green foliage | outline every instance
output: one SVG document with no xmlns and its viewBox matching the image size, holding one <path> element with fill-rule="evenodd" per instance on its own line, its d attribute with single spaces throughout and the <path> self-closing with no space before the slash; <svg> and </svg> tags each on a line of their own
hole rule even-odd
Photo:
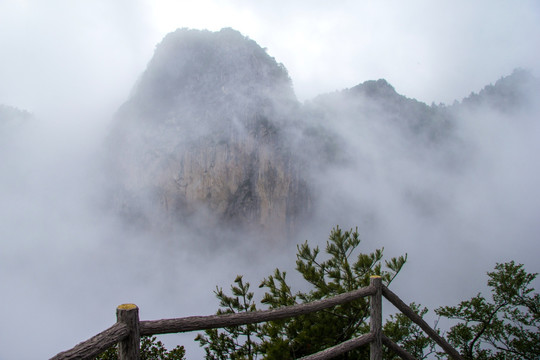
<svg viewBox="0 0 540 360">
<path fill-rule="evenodd" d="M 141 336 L 140 351 L 140 360 L 185 360 L 185 350 L 183 346 L 177 346 L 171 350 L 167 350 L 161 341 L 157 340 L 156 336 Z M 117 344 L 96 357 L 96 360 L 117 360 L 118 358 Z"/>
<path fill-rule="evenodd" d="M 383 327 L 383 333 L 399 345 L 411 355 L 417 359 L 425 359 L 430 355 L 435 353 L 435 342 L 428 336 L 424 332 L 419 326 L 415 324 L 405 315 L 401 313 L 394 314 L 396 315 L 391 315 Z M 412 310 L 422 317 L 428 312 L 428 309 L 419 305 L 413 303 L 409 305 Z M 383 355 L 383 359 L 400 359 L 396 354 L 386 348 Z"/>
<path fill-rule="evenodd" d="M 198 334 L 195 340 L 199 341 L 201 346 L 204 346 L 206 354 L 205 358 L 209 360 L 216 360 L 235 359 L 233 360 L 247 359 L 251 360 L 255 358 L 258 350 L 258 345 L 254 340 L 261 326 L 257 324 L 249 324 L 245 325 L 225 328 L 223 330 L 217 329 L 206 330 L 204 335 Z M 249 291 L 250 283 L 244 283 L 242 276 L 237 276 L 231 288 L 232 296 L 226 295 L 221 288 L 217 288 L 214 292 L 220 303 L 220 308 L 217 313 L 218 315 L 253 311 L 256 311 L 256 305 L 253 299 L 254 293 Z"/>
<path fill-rule="evenodd" d="M 261 354 L 265 359 L 285 359 L 298 358 L 330 347 L 369 331 L 369 327 L 366 321 L 369 316 L 368 299 L 364 298 L 320 312 L 283 320 L 268 322 L 258 326 L 251 325 L 251 328 L 227 329 L 224 333 L 214 330 L 205 332 L 206 336 L 198 335 L 197 339 L 205 349 L 208 359 L 251 359 Z M 307 292 L 293 292 L 286 280 L 286 272 L 276 269 L 273 274 L 263 280 L 260 287 L 266 289 L 261 302 L 271 309 L 323 299 L 368 286 L 372 275 L 380 275 L 385 285 L 390 284 L 406 262 L 406 255 L 383 262 L 383 249 L 379 249 L 370 254 L 356 253 L 361 242 L 357 230 L 343 231 L 337 226 L 331 233 L 325 249 L 325 259 L 321 259 L 319 247 L 311 248 L 307 242 L 298 247 L 296 269 L 309 284 L 311 289 Z M 253 300 L 253 293 L 248 292 L 249 284 L 243 284 L 241 276 L 234 281 L 238 285 L 230 287 L 234 296 L 226 296 L 220 288 L 216 292 L 221 308 L 218 313 L 225 313 L 257 310 Z M 366 348 L 345 354 L 342 358 L 359 358 L 368 356 Z M 237 340 L 242 337 L 242 341 Z"/>
<path fill-rule="evenodd" d="M 539 312 L 540 298 L 531 286 L 537 274 L 528 274 L 520 264 L 510 263 L 497 264 L 494 272 L 489 273 L 488 285 L 493 293 L 490 301 L 480 294 L 454 307 L 443 307 L 436 310 L 438 316 L 458 320 L 457 324 L 451 327 L 446 338 L 467 359 L 496 360 L 538 359 L 540 352 Z M 369 332 L 369 306 L 367 297 L 349 303 L 306 315 L 255 325 L 238 326 L 221 330 L 209 330 L 196 338 L 205 349 L 207 359 L 217 360 L 234 359 L 295 359 L 320 351 Z M 265 292 L 260 302 L 270 309 L 274 309 L 328 298 L 368 286 L 372 275 L 379 275 L 387 287 L 401 270 L 407 259 L 407 255 L 383 261 L 383 248 L 367 254 L 357 252 L 360 240 L 357 230 L 343 231 L 337 226 L 331 233 L 324 252 L 317 247 L 311 248 L 307 242 L 297 247 L 296 269 L 309 285 L 309 291 L 293 291 L 286 278 L 287 272 L 277 269 L 260 283 Z M 400 313 L 389 316 L 383 327 L 384 334 L 417 359 L 437 358 L 446 359 L 446 354 L 436 352 L 434 341 L 406 316 Z M 232 296 L 227 295 L 218 287 L 215 293 L 220 302 L 219 314 L 257 311 L 253 292 L 249 292 L 249 283 L 245 283 L 239 275 L 231 286 Z M 337 359 L 369 359 L 369 346 L 340 355 Z M 413 303 L 409 306 L 422 317 L 429 311 L 424 307 Z M 384 348 L 384 359 L 397 359 L 396 355 Z"/>
<path fill-rule="evenodd" d="M 531 274 L 526 272 L 521 264 L 517 265 L 513 262 L 497 264 L 494 272 L 488 272 L 488 284 L 492 292 L 492 299 L 488 300 L 480 294 L 453 307 L 448 306 L 436 309 L 436 313 L 448 318 L 460 321 L 451 328 L 448 334 L 448 340 L 468 359 L 538 359 L 540 352 L 540 297 L 531 286 L 532 281 L 536 278 L 537 274 Z"/>
<path fill-rule="evenodd" d="M 307 242 L 298 247 L 296 269 L 311 286 L 311 291 L 293 294 L 285 279 L 285 273 L 276 269 L 275 273 L 262 281 L 261 286 L 268 289 L 261 302 L 273 308 L 308 302 L 332 297 L 336 295 L 369 286 L 371 275 L 381 275 L 384 284 L 389 285 L 405 263 L 406 256 L 391 259 L 383 263 L 383 249 L 378 249 L 369 254 L 356 253 L 361 241 L 357 230 L 343 231 L 337 226 L 331 232 L 325 251 L 326 259 L 321 259 L 319 247 L 311 248 Z M 284 359 L 301 357 L 338 344 L 370 331 L 366 321 L 369 316 L 369 306 L 367 297 L 323 311 L 301 316 L 283 321 L 269 322 L 263 325 L 261 348 L 269 359 Z M 361 356 L 365 349 L 361 349 L 347 354 L 344 358 Z"/>
</svg>

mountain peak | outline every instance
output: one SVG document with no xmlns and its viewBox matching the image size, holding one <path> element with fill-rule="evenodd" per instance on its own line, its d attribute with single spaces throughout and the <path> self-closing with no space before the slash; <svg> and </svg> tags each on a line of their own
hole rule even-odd
<svg viewBox="0 0 540 360">
<path fill-rule="evenodd" d="M 290 132 L 291 116 L 298 105 L 287 71 L 271 57 L 256 42 L 227 27 L 218 32 L 181 29 L 167 35 L 157 47 L 153 57 L 128 101 L 120 108 L 111 137 L 113 152 L 111 167 L 119 180 L 118 202 L 131 220 L 139 217 L 139 212 L 152 223 L 164 218 L 196 223 L 193 219 L 203 217 L 206 224 L 215 220 L 228 226 L 262 229 L 281 237 L 294 230 L 295 224 L 310 208 L 310 195 L 300 170 L 299 160 L 294 156 L 287 141 Z M 156 210 L 148 211 L 146 204 L 152 204 Z M 161 214 L 156 221 L 154 213 Z"/>
<path fill-rule="evenodd" d="M 378 98 L 380 97 L 385 98 L 392 97 L 398 95 L 393 86 L 388 83 L 385 79 L 379 79 L 377 80 L 369 80 L 362 83 L 350 89 L 351 93 L 359 93 L 372 98 Z"/>
<path fill-rule="evenodd" d="M 462 104 L 468 106 L 473 106 L 487 105 L 504 112 L 507 112 L 525 105 L 530 97 L 528 94 L 534 94 L 540 92 L 540 80 L 534 76 L 530 71 L 519 68 L 513 71 L 510 75 L 501 78 L 492 85 L 487 85 L 477 93 L 472 93 L 467 97 L 463 99 Z"/>
<path fill-rule="evenodd" d="M 27 111 L 18 109 L 18 108 L 0 104 L 0 132 L 10 128 L 19 126 L 28 120 L 33 118 L 32 114 Z"/>
<path fill-rule="evenodd" d="M 285 67 L 280 64 L 253 40 L 230 28 L 225 28 L 217 32 L 182 28 L 168 34 L 156 48 L 155 53 L 146 70 L 133 92 L 134 100 L 150 107 L 152 111 L 165 108 L 183 107 L 183 103 L 196 104 L 220 108 L 230 102 L 246 102 L 246 98 L 257 99 L 276 95 L 295 100 L 291 82 Z"/>
</svg>

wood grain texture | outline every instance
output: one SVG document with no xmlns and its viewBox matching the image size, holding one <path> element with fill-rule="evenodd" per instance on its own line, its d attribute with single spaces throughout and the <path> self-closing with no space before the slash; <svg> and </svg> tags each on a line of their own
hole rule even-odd
<svg viewBox="0 0 540 360">
<path fill-rule="evenodd" d="M 206 329 L 227 327 L 275 320 L 293 317 L 317 311 L 359 299 L 374 294 L 375 288 L 370 286 L 358 290 L 343 294 L 338 295 L 332 298 L 296 305 L 270 310 L 223 315 L 197 316 L 149 321 L 140 321 L 140 336 L 150 335 L 172 333 L 205 330 Z"/>
<path fill-rule="evenodd" d="M 373 341 L 374 337 L 373 333 L 369 333 L 356 338 L 346 341 L 335 346 L 324 350 L 319 352 L 299 359 L 300 360 L 321 360 L 330 359 L 362 346 L 367 344 Z"/>
<path fill-rule="evenodd" d="M 139 360 L 140 356 L 140 339 L 138 307 L 132 304 L 119 305 L 116 311 L 117 317 L 117 322 L 125 324 L 129 328 L 128 336 L 119 342 L 118 351 L 118 360 Z"/>
<path fill-rule="evenodd" d="M 417 360 L 417 359 L 399 346 L 386 336 L 386 335 L 382 334 L 382 343 L 399 356 L 403 359 L 408 360 Z"/>
<path fill-rule="evenodd" d="M 373 334 L 374 338 L 370 345 L 370 360 L 382 360 L 382 342 L 381 338 L 382 332 L 382 278 L 379 276 L 372 276 L 370 279 L 370 285 L 376 289 L 375 293 L 371 295 L 370 300 L 370 333 Z"/>
<path fill-rule="evenodd" d="M 408 306 L 395 294 L 391 291 L 385 286 L 383 286 L 382 291 L 383 296 L 393 304 L 398 309 L 405 315 L 420 327 L 429 336 L 449 355 L 455 360 L 464 360 L 458 352 L 447 342 L 418 315 Z"/>
<path fill-rule="evenodd" d="M 302 358 L 302 360 L 316 360 L 329 359 L 369 343 L 372 360 L 382 360 L 382 343 L 402 358 L 408 360 L 413 360 L 414 358 L 382 333 L 382 296 L 389 300 L 399 310 L 421 328 L 449 355 L 455 360 L 463 360 L 460 354 L 395 294 L 383 285 L 381 277 L 372 277 L 370 286 L 327 299 L 270 310 L 221 315 L 199 316 L 148 321 L 139 321 L 138 314 L 138 308 L 133 304 L 125 304 L 117 307 L 117 316 L 118 322 L 106 330 L 66 351 L 57 354 L 50 360 L 87 359 L 92 359 L 116 343 L 119 343 L 119 359 L 138 359 L 140 348 L 140 336 L 195 331 L 270 321 L 293 317 L 310 313 L 353 301 L 367 296 L 371 296 L 370 333 L 347 341 L 318 353 Z"/>
<path fill-rule="evenodd" d="M 117 323 L 106 330 L 85 341 L 80 343 L 73 348 L 69 350 L 62 352 L 51 358 L 51 360 L 61 360 L 76 359 L 83 360 L 92 359 L 112 346 L 127 337 L 129 332 L 128 326 L 123 323 Z"/>
</svg>

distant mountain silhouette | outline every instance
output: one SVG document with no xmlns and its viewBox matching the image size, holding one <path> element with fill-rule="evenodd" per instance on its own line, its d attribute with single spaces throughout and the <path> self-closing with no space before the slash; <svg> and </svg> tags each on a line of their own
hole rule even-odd
<svg viewBox="0 0 540 360">
<path fill-rule="evenodd" d="M 529 71 L 522 69 L 515 69 L 513 73 L 500 79 L 493 85 L 487 85 L 478 93 L 472 93 L 462 101 L 459 105 L 464 106 L 469 108 L 481 106 L 488 106 L 506 113 L 514 111 L 524 106 L 529 106 L 530 94 L 540 93 L 540 81 L 532 75 Z"/>
<path fill-rule="evenodd" d="M 295 231 L 312 212 L 321 189 L 313 185 L 318 173 L 327 173 L 354 156 L 343 137 L 334 130 L 336 124 L 349 122 L 359 129 L 372 123 L 396 130 L 412 147 L 425 147 L 427 153 L 454 139 L 454 123 L 461 110 L 483 104 L 493 105 L 501 111 L 510 111 L 521 104 L 538 81 L 528 72 L 520 70 L 451 106 L 430 106 L 399 94 L 386 80 L 367 81 L 349 89 L 321 95 L 303 104 L 297 102 L 287 70 L 253 41 L 233 29 L 224 29 L 218 32 L 179 29 L 164 38 L 127 100 L 118 111 L 109 139 L 109 170 L 116 180 L 112 192 L 115 206 L 129 222 L 162 229 L 173 228 L 177 223 L 207 226 L 218 225 L 251 230 L 274 237 L 286 237 Z"/>
<path fill-rule="evenodd" d="M 0 128 L 3 131 L 7 131 L 7 129 L 11 127 L 16 126 L 25 122 L 33 117 L 32 114 L 27 111 L 18 109 L 18 108 L 0 104 Z"/>
</svg>

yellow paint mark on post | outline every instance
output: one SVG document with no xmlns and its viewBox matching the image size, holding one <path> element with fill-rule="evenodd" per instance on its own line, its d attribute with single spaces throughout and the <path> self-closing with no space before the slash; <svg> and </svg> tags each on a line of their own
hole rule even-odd
<svg viewBox="0 0 540 360">
<path fill-rule="evenodd" d="M 117 307 L 118 309 L 123 310 L 129 310 L 137 308 L 137 305 L 130 303 L 126 303 L 128 304 L 122 304 Z"/>
</svg>

